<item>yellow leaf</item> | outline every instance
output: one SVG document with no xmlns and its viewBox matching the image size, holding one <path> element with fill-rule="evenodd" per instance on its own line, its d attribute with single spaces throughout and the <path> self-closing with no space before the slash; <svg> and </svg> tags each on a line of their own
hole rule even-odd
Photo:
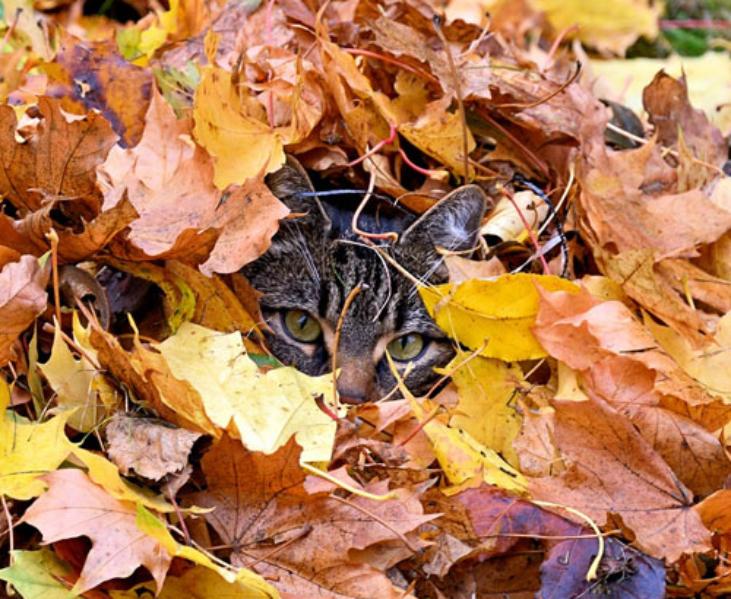
<svg viewBox="0 0 731 599">
<path fill-rule="evenodd" d="M 245 597 L 249 599 L 272 599 L 280 597 L 278 592 L 255 572 L 242 568 L 235 571 L 223 568 L 215 563 L 212 559 L 202 552 L 190 546 L 184 546 L 177 543 L 160 520 L 143 506 L 138 504 L 136 522 L 139 529 L 144 533 L 158 541 L 172 556 L 186 559 L 217 574 L 217 575 L 224 580 L 216 584 L 229 594 L 232 590 L 229 585 L 236 585 L 240 589 L 238 597 Z M 185 596 L 190 596 L 190 588 L 188 588 Z M 223 581 L 228 583 L 229 587 L 222 585 Z M 210 595 L 217 598 L 226 595 Z M 161 595 L 165 597 L 165 591 Z"/>
<path fill-rule="evenodd" d="M 32 423 L 7 409 L 10 398 L 9 388 L 4 380 L 0 379 L 0 494 L 21 500 L 27 500 L 42 494 L 46 486 L 44 482 L 36 479 L 40 476 L 56 469 L 66 458 L 73 447 L 63 432 L 71 411 L 55 417 L 44 423 Z"/>
<path fill-rule="evenodd" d="M 623 55 L 625 50 L 641 36 L 654 40 L 658 34 L 658 20 L 663 9 L 662 2 L 655 2 L 651 0 L 616 0 L 609 2 L 587 2 L 583 0 L 529 0 L 534 7 L 545 12 L 551 25 L 558 31 L 562 31 L 574 25 L 578 26 L 577 38 L 600 51 L 607 51 Z"/>
<path fill-rule="evenodd" d="M 399 128 L 399 132 L 413 144 L 424 152 L 446 165 L 455 172 L 461 175 L 465 174 L 465 159 L 463 154 L 464 136 L 467 135 L 467 147 L 468 153 L 474 149 L 476 144 L 470 130 L 464 128 L 459 112 L 451 112 L 447 110 L 451 101 L 451 96 L 446 95 L 441 99 L 430 103 L 414 123 L 402 123 Z M 473 169 L 468 166 L 470 179 L 473 175 Z"/>
<path fill-rule="evenodd" d="M 77 361 L 62 336 L 58 326 L 54 333 L 54 338 L 49 361 L 37 365 L 56 394 L 56 402 L 61 411 L 76 409 L 68 418 L 68 425 L 81 432 L 88 432 L 96 428 L 106 417 L 115 404 L 116 393 L 96 367 L 83 354 Z"/>
<path fill-rule="evenodd" d="M 518 367 L 509 365 L 501 361 L 480 356 L 470 359 L 468 354 L 460 351 L 450 364 L 443 369 L 448 372 L 453 371 L 452 378 L 458 389 L 459 401 L 450 420 L 450 425 L 464 430 L 479 443 L 500 453 L 511 464 L 517 467 L 518 461 L 512 444 L 520 429 L 521 419 L 513 403 L 516 388 L 523 379 L 522 372 Z"/>
<path fill-rule="evenodd" d="M 478 478 L 486 482 L 508 490 L 521 491 L 526 489 L 526 481 L 520 473 L 498 455 L 495 451 L 480 444 L 467 432 L 461 429 L 452 427 L 430 416 L 433 409 L 431 400 L 422 399 L 420 403 L 406 387 L 394 366 L 389 354 L 387 354 L 390 366 L 396 377 L 401 393 L 407 398 L 417 420 L 432 444 L 435 456 L 451 485 L 459 485 Z"/>
<path fill-rule="evenodd" d="M 215 425 L 226 429 L 232 420 L 244 444 L 248 449 L 269 454 L 281 447 L 294 435 L 302 450 L 301 460 L 305 462 L 326 461 L 330 459 L 337 424 L 317 407 L 314 399 L 321 394 L 328 400 L 333 397 L 332 376 L 310 377 L 290 367 L 275 369 L 263 374 L 247 355 L 239 333 L 224 334 L 190 323 L 184 323 L 176 333 L 158 346 L 174 377 L 189 383 L 200 394 L 207 415 Z"/>
<path fill-rule="evenodd" d="M 494 280 L 469 280 L 456 285 L 448 284 L 420 289 L 421 296 L 430 314 L 440 328 L 457 341 L 474 350 L 479 350 L 482 356 L 511 361 L 542 358 L 547 355 L 531 332 L 538 307 L 538 295 L 536 284 L 550 291 L 578 292 L 579 288 L 569 281 L 555 276 L 522 274 L 502 275 Z"/>
<path fill-rule="evenodd" d="M 255 100 L 239 96 L 231 81 L 231 73 L 217 67 L 209 67 L 203 70 L 202 80 L 196 91 L 194 103 L 194 135 L 199 144 L 214 158 L 214 184 L 221 190 L 232 184 L 241 184 L 250 178 L 276 171 L 285 161 L 283 142 L 279 133 L 268 125 L 264 119 L 263 109 Z"/>
</svg>

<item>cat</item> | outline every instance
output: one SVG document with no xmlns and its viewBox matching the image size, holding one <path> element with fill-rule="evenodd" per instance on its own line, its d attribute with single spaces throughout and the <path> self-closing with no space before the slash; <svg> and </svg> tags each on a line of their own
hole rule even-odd
<svg viewBox="0 0 731 599">
<path fill-rule="evenodd" d="M 370 244 L 351 229 L 353 210 L 318 197 L 305 169 L 290 156 L 284 166 L 265 180 L 271 191 L 292 210 L 289 218 L 283 219 L 268 251 L 242 271 L 260 295 L 260 306 L 269 330 L 264 333 L 271 353 L 283 363 L 313 376 L 330 372 L 338 321 L 347 298 L 359 283 L 362 290 L 354 295 L 342 321 L 336 357 L 339 374 L 336 385 L 342 402 L 354 404 L 377 400 L 392 392 L 397 384 L 384 353 L 389 351 L 400 374 L 412 363 L 404 381 L 410 392 L 424 394 L 438 378 L 433 368 L 446 365 L 455 354 L 453 344 L 431 319 L 420 298 L 414 278 L 429 284 L 445 283 L 449 275 L 438 248 L 468 253 L 477 246 L 480 224 L 486 208 L 486 195 L 477 185 L 467 185 L 456 189 L 419 217 L 406 213 L 392 215 L 362 214 L 356 227 L 369 233 L 398 232 L 398 241 L 389 243 L 369 239 Z M 393 261 L 413 275 L 411 279 L 393 265 Z M 387 252 L 388 259 L 378 252 Z"/>
</svg>

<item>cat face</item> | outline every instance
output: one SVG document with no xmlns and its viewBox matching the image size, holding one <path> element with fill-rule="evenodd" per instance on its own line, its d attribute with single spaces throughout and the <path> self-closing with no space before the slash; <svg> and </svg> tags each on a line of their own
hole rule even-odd
<svg viewBox="0 0 731 599">
<path fill-rule="evenodd" d="M 411 365 L 405 376 L 406 386 L 416 394 L 425 393 L 437 378 L 433 367 L 444 366 L 454 355 L 452 344 L 430 318 L 420 298 L 414 278 L 432 284 L 444 283 L 448 275 L 437 247 L 463 252 L 474 247 L 485 206 L 484 193 L 476 185 L 459 188 L 418 219 L 411 216 L 386 218 L 364 215 L 359 218 L 359 228 L 370 232 L 397 231 L 400 239 L 395 243 L 371 246 L 351 230 L 352 212 L 318 201 L 311 193 L 313 189 L 301 166 L 291 158 L 285 167 L 267 179 L 269 187 L 292 211 L 295 217 L 283 221 L 267 253 L 244 269 L 244 274 L 262 295 L 260 301 L 262 312 L 270 330 L 265 334 L 270 350 L 282 362 L 308 374 L 319 375 L 330 371 L 333 353 L 340 371 L 337 384 L 341 400 L 352 403 L 377 400 L 393 390 L 397 383 L 385 357 L 388 350 L 401 374 Z M 352 299 L 343 319 L 336 353 L 335 346 L 336 328 L 347 298 L 358 285 L 361 289 Z M 406 277 L 392 262 L 397 263 L 413 277 Z"/>
</svg>

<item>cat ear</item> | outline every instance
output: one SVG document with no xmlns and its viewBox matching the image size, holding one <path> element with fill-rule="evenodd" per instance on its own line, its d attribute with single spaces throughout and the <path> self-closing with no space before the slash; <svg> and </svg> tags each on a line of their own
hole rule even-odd
<svg viewBox="0 0 731 599">
<path fill-rule="evenodd" d="M 415 221 L 400 237 L 399 244 L 403 246 L 425 246 L 432 254 L 435 248 L 443 248 L 449 251 L 464 251 L 475 247 L 478 241 L 480 225 L 486 209 L 487 199 L 482 189 L 476 185 L 466 185 L 458 188 L 446 196 Z"/>
<path fill-rule="evenodd" d="M 279 199 L 294 213 L 306 214 L 305 220 L 312 219 L 325 225 L 330 225 L 330 219 L 318 198 L 313 195 L 314 187 L 306 171 L 299 161 L 291 155 L 287 155 L 286 162 L 279 170 L 266 176 L 265 182 L 275 196 Z"/>
</svg>

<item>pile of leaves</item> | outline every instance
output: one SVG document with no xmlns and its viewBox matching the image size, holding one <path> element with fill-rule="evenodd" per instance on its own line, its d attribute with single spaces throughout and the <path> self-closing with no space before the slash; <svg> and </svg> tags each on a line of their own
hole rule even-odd
<svg viewBox="0 0 731 599">
<path fill-rule="evenodd" d="M 23 597 L 137 598 L 148 591 L 166 599 L 238 597 L 419 598 L 627 596 L 724 596 L 731 592 L 731 468 L 725 434 L 731 421 L 731 195 L 727 142 L 705 113 L 691 106 L 685 81 L 659 72 L 643 90 L 643 118 L 595 93 L 579 41 L 600 53 L 621 53 L 641 35 L 657 36 L 658 8 L 653 2 L 624 0 L 592 20 L 569 3 L 546 0 L 494 2 L 489 20 L 480 3 L 452 0 L 445 9 L 417 0 L 285 0 L 114 4 L 117 19 L 84 15 L 79 2 L 5 0 L 0 69 L 0 468 L 2 579 Z M 287 153 L 297 157 L 321 186 L 377 190 L 419 214 L 463 182 L 478 183 L 491 198 L 479 260 L 449 255 L 450 283 L 419 290 L 429 311 L 460 349 L 433 393 L 349 408 L 338 405 L 332 375 L 312 378 L 275 362 L 263 345 L 255 294 L 238 270 L 264 252 L 288 210 L 267 188 L 264 177 L 284 164 Z"/>
</svg>

